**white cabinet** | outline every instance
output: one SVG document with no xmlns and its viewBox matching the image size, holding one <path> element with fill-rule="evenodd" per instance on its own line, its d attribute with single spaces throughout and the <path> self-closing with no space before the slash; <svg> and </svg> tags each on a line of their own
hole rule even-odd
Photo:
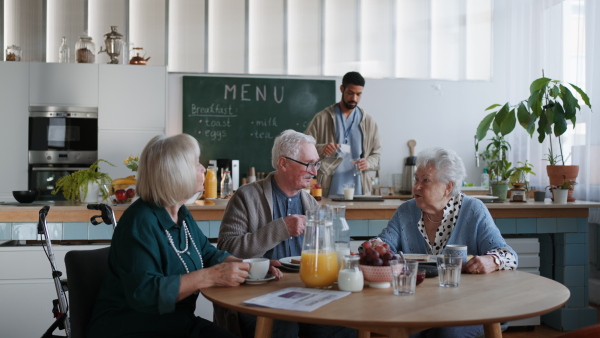
<svg viewBox="0 0 600 338">
<path fill-rule="evenodd" d="M 111 65 L 100 65 L 99 90 L 99 157 L 116 165 L 118 167 L 102 166 L 102 170 L 106 172 L 114 179 L 131 175 L 131 171 L 124 166 L 123 160 L 131 155 L 136 156 L 140 154 L 146 144 L 153 136 L 165 134 L 166 88 L 167 71 L 165 66 Z"/>
<path fill-rule="evenodd" d="M 2 163 L 0 167 L 0 200 L 13 201 L 12 190 L 27 190 L 28 151 L 28 96 L 29 68 L 28 63 L 20 62 L 0 62 L 0 108 L 1 121 L 0 126 L 1 147 L 0 156 Z"/>
<path fill-rule="evenodd" d="M 29 101 L 30 105 L 76 106 L 94 107 L 98 106 L 98 64 L 78 64 L 44 63 L 30 62 Z"/>
</svg>

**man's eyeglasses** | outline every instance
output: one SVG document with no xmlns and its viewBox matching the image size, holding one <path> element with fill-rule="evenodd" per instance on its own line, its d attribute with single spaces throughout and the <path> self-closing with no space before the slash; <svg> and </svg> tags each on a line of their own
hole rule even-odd
<svg viewBox="0 0 600 338">
<path fill-rule="evenodd" d="M 319 169 L 321 165 L 321 161 L 313 163 L 308 163 L 299 161 L 286 156 L 283 157 L 302 165 L 306 166 L 307 173 L 308 172 L 312 172 Z"/>
</svg>

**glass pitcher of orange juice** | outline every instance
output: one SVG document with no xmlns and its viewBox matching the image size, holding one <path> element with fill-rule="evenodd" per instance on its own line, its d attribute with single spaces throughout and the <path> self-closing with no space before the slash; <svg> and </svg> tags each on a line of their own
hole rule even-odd
<svg viewBox="0 0 600 338">
<path fill-rule="evenodd" d="M 204 186 L 205 190 L 204 192 L 205 198 L 212 198 L 216 199 L 217 197 L 217 174 L 216 176 L 217 169 L 212 166 L 209 166 L 206 172 L 205 177 Z"/>
<path fill-rule="evenodd" d="M 321 205 L 313 209 L 308 211 L 306 215 L 307 222 L 304 234 L 302 252 L 301 251 L 300 276 L 301 280 L 307 287 L 322 288 L 330 288 L 337 279 L 339 269 L 337 257 L 334 244 L 333 219 L 332 207 L 328 205 Z"/>
</svg>

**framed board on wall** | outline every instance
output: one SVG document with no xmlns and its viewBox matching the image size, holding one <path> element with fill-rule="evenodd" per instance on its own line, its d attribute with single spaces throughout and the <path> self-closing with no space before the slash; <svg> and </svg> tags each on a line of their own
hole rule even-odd
<svg viewBox="0 0 600 338">
<path fill-rule="evenodd" d="M 183 132 L 194 136 L 200 143 L 202 164 L 207 165 L 210 159 L 231 159 L 240 161 L 240 178 L 245 177 L 249 167 L 255 167 L 256 172 L 270 172 L 274 170 L 271 165 L 271 151 L 275 137 L 284 130 L 289 129 L 304 132 L 308 124 L 316 113 L 335 102 L 335 80 L 281 79 L 263 78 L 183 76 Z"/>
</svg>

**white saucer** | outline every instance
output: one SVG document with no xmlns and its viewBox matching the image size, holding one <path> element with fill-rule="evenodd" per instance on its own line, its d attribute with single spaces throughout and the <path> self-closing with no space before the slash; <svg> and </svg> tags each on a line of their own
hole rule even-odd
<svg viewBox="0 0 600 338">
<path fill-rule="evenodd" d="M 263 284 L 267 282 L 275 279 L 275 276 L 269 274 L 263 279 L 246 279 L 245 284 L 252 285 L 256 285 Z"/>
</svg>

